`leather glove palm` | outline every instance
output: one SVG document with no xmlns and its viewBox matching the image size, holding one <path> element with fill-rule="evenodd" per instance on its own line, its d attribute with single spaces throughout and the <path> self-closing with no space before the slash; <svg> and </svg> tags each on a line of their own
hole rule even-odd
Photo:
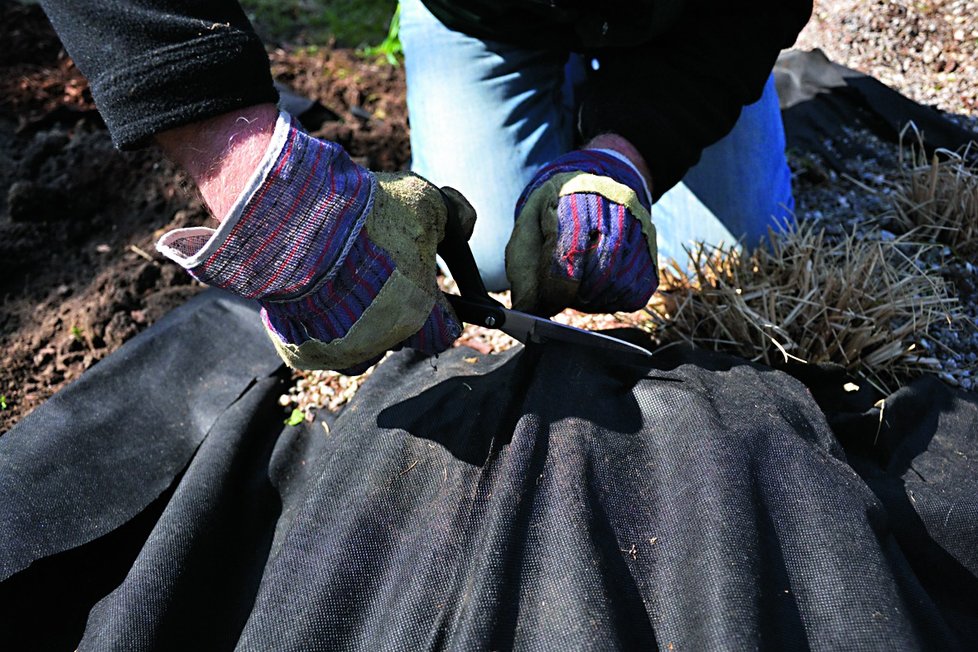
<svg viewBox="0 0 978 652">
<path fill-rule="evenodd" d="M 569 152 L 541 169 L 523 192 L 517 204 L 514 231 L 506 250 L 506 271 L 511 284 L 514 309 L 552 316 L 567 306 L 588 312 L 635 311 L 645 306 L 658 284 L 654 228 L 649 215 L 651 200 L 642 178 L 632 166 L 608 151 L 595 149 Z"/>
<path fill-rule="evenodd" d="M 373 174 L 353 162 L 340 146 L 311 137 L 295 127 L 289 117 L 282 114 L 262 164 L 218 230 L 203 228 L 178 229 L 164 235 L 156 247 L 201 281 L 259 301 L 263 322 L 280 356 L 292 367 L 302 369 L 343 369 L 350 373 L 362 371 L 390 349 L 406 346 L 431 354 L 447 349 L 461 332 L 460 323 L 436 286 L 435 250 L 444 233 L 447 199 L 458 203 L 463 220 L 474 221 L 474 212 L 459 194 L 447 188 L 446 200 L 436 187 L 412 173 Z"/>
</svg>

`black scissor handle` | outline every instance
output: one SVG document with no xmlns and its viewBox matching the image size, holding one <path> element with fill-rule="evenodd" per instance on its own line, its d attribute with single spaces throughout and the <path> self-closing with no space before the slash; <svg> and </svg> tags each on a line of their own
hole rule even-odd
<svg viewBox="0 0 978 652">
<path fill-rule="evenodd" d="M 490 297 L 481 277 L 467 240 L 464 235 L 456 204 L 442 192 L 442 196 L 447 210 L 447 216 L 444 237 L 436 250 L 445 262 L 463 297 L 468 303 L 502 307 L 499 303 Z M 463 320 L 484 325 L 481 321 L 472 321 L 459 314 Z M 457 307 L 453 301 L 453 308 Z"/>
<path fill-rule="evenodd" d="M 453 308 L 457 316 L 461 321 L 489 328 L 500 329 L 506 321 L 506 315 L 503 307 L 490 299 L 491 303 L 480 300 L 474 300 L 461 296 L 447 293 L 443 293 Z"/>
</svg>

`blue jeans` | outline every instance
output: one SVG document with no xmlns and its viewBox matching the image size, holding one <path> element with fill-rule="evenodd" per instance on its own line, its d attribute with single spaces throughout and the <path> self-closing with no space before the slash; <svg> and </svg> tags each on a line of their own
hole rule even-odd
<svg viewBox="0 0 978 652">
<path fill-rule="evenodd" d="M 489 290 L 507 289 L 503 254 L 514 223 L 514 206 L 521 192 L 541 166 L 575 147 L 575 90 L 585 79 L 587 61 L 575 54 L 538 50 L 475 38 L 446 28 L 417 0 L 401 0 L 400 37 L 404 49 L 411 133 L 412 169 L 434 183 L 457 188 L 474 205 L 478 218 L 470 246 Z M 740 238 L 753 245 L 766 235 L 769 226 L 779 226 L 792 219 L 793 202 L 789 172 L 784 153 L 784 136 L 776 91 L 771 77 L 760 100 L 744 109 L 732 132 L 703 152 L 702 160 L 652 207 L 660 257 L 685 260 L 683 247 L 697 241 L 732 244 Z"/>
</svg>

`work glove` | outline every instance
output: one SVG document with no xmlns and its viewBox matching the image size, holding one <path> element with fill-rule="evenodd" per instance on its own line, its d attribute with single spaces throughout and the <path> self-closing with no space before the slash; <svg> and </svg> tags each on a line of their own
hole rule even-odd
<svg viewBox="0 0 978 652">
<path fill-rule="evenodd" d="M 432 355 L 448 348 L 461 332 L 461 324 L 436 285 L 436 248 L 444 234 L 448 200 L 455 204 L 469 235 L 476 215 L 461 195 L 449 188 L 443 191 L 412 173 L 374 174 L 355 164 L 339 145 L 312 137 L 298 129 L 289 116 L 281 114 L 265 156 L 248 185 L 218 228 L 182 228 L 163 235 L 156 247 L 203 282 L 258 301 L 264 326 L 285 363 L 296 369 L 333 369 L 357 374 L 381 358 L 386 351 L 407 346 Z"/>
<path fill-rule="evenodd" d="M 645 306 L 658 284 L 655 230 L 650 219 L 651 196 L 641 175 L 624 157 L 608 150 L 586 149 L 565 154 L 542 168 L 524 190 L 517 204 L 515 228 L 506 249 L 506 272 L 511 285 L 513 307 L 519 310 L 550 316 L 568 307 L 587 312 L 635 311 Z"/>
</svg>

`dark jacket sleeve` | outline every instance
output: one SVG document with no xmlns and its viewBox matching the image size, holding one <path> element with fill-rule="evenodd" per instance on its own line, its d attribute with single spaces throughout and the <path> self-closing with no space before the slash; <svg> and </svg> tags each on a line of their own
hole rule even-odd
<svg viewBox="0 0 978 652">
<path fill-rule="evenodd" d="M 42 5 L 67 50 L 90 83 L 94 100 L 110 131 L 116 145 L 125 149 L 144 145 L 155 133 L 239 108 L 277 100 L 264 47 L 237 2 L 233 0 L 111 0 L 84 3 L 77 0 L 42 0 Z"/>
<path fill-rule="evenodd" d="M 627 48 L 607 48 L 595 53 L 600 65 L 586 86 L 579 117 L 580 134 L 586 139 L 602 133 L 615 132 L 630 140 L 644 156 L 652 173 L 655 199 L 677 183 L 699 159 L 702 150 L 730 132 L 743 107 L 759 99 L 780 50 L 792 44 L 813 10 L 811 0 L 759 0 L 733 3 L 704 0 L 690 0 L 673 26 L 646 44 Z"/>
</svg>

